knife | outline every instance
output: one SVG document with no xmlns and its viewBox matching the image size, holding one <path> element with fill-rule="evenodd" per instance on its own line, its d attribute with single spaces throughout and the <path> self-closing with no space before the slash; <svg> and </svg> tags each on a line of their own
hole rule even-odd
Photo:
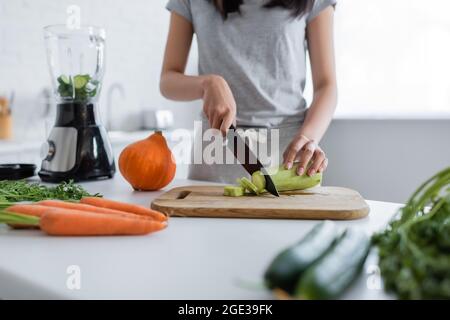
<svg viewBox="0 0 450 320">
<path fill-rule="evenodd" d="M 243 138 L 238 134 L 234 125 L 231 125 L 227 135 L 228 145 L 230 148 L 230 140 L 232 144 L 231 148 L 235 157 L 241 164 L 247 172 L 251 175 L 257 171 L 261 171 L 265 178 L 266 183 L 265 188 L 268 192 L 275 196 L 279 197 L 279 194 L 273 181 L 266 169 L 262 165 L 257 157 L 250 149 Z M 240 159 L 239 156 L 242 158 L 238 151 L 240 146 L 244 146 L 244 159 Z"/>
</svg>

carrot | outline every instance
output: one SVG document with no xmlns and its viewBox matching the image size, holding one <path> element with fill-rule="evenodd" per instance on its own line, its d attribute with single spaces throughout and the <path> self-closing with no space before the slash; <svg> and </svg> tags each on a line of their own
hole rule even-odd
<svg viewBox="0 0 450 320">
<path fill-rule="evenodd" d="M 46 212 L 40 219 L 40 226 L 43 231 L 50 235 L 63 236 L 90 236 L 113 235 L 142 235 L 161 230 L 167 226 L 166 222 L 161 222 L 148 219 L 131 218 L 117 215 L 105 215 L 96 213 L 92 213 L 83 211 L 58 208 L 49 208 Z"/>
<path fill-rule="evenodd" d="M 167 220 L 167 217 L 162 213 L 142 206 L 120 202 L 103 198 L 95 197 L 85 197 L 80 200 L 81 203 L 83 203 L 95 206 L 100 207 L 124 211 L 138 215 L 151 217 L 157 221 L 163 222 Z"/>
<path fill-rule="evenodd" d="M 44 206 L 40 205 L 30 204 L 16 204 L 5 209 L 6 212 L 9 212 L 21 214 L 30 216 L 41 217 L 48 208 Z M 10 223 L 8 224 L 11 228 L 18 229 L 32 229 L 37 228 L 39 227 L 35 225 L 21 224 L 22 223 L 15 224 Z"/>
<path fill-rule="evenodd" d="M 44 200 L 38 202 L 39 205 L 48 207 L 75 210 L 84 211 L 93 213 L 110 214 L 118 215 L 126 217 L 134 218 L 147 219 L 151 219 L 146 216 L 140 216 L 123 211 L 95 206 L 87 204 L 71 202 L 67 202 L 58 200 Z"/>
<path fill-rule="evenodd" d="M 48 207 L 42 205 L 32 204 L 16 204 L 5 209 L 5 211 L 15 213 L 40 217 L 44 214 L 47 209 L 48 211 Z"/>
</svg>

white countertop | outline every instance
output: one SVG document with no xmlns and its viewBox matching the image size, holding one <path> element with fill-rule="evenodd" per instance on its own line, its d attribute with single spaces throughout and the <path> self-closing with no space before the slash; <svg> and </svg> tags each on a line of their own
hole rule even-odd
<svg viewBox="0 0 450 320">
<path fill-rule="evenodd" d="M 0 226 L 0 299 L 26 298 L 33 299 L 64 298 L 73 299 L 272 299 L 271 293 L 261 289 L 245 287 L 242 282 L 253 285 L 261 282 L 261 277 L 270 260 L 284 247 L 297 241 L 318 221 L 296 220 L 226 219 L 208 218 L 171 218 L 167 230 L 152 235 L 133 237 L 86 237 L 76 238 L 49 237 L 38 231 L 25 231 L 11 230 L 5 226 Z M 147 206 L 160 192 L 134 192 L 118 174 L 114 179 L 82 184 L 88 191 L 102 193 L 105 197 Z M 360 220 L 337 222 L 340 227 L 352 226 L 360 228 L 370 234 L 384 227 L 399 205 L 391 203 L 368 201 L 371 211 L 368 217 Z M 385 299 L 390 297 L 367 283 L 377 283 L 377 277 L 368 273 L 377 257 L 373 253 L 369 256 L 363 274 L 342 298 L 347 299 Z M 81 273 L 81 289 L 70 290 L 66 285 L 69 275 L 66 269 L 72 265 L 79 266 Z M 182 185 L 208 183 L 188 180 L 175 180 L 166 189 Z"/>
</svg>

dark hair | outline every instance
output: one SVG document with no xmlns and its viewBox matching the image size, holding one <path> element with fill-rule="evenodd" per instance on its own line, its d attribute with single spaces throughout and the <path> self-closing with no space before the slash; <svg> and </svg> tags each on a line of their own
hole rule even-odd
<svg viewBox="0 0 450 320">
<path fill-rule="evenodd" d="M 262 7 L 268 8 L 281 7 L 291 11 L 293 17 L 301 17 L 309 7 L 311 0 L 270 0 Z M 212 1 L 217 9 L 221 14 L 224 19 L 227 19 L 228 14 L 235 12 L 240 12 L 240 5 L 243 4 L 243 0 L 212 0 Z"/>
</svg>

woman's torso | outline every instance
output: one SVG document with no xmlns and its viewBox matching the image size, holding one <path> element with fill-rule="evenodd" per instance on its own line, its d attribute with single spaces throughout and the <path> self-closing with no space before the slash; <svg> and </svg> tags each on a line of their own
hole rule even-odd
<svg viewBox="0 0 450 320">
<path fill-rule="evenodd" d="M 237 126 L 266 127 L 299 127 L 303 120 L 306 108 L 306 103 L 303 96 L 306 74 L 306 44 L 305 37 L 306 15 L 300 18 L 293 18 L 290 11 L 283 8 L 275 8 L 267 9 L 262 7 L 265 1 L 259 0 L 244 0 L 244 4 L 240 8 L 240 13 L 231 13 L 225 21 L 210 1 L 202 0 L 190 0 L 190 7 L 194 29 L 197 36 L 199 57 L 199 74 L 219 74 L 227 81 L 232 91 L 237 104 Z"/>
</svg>

